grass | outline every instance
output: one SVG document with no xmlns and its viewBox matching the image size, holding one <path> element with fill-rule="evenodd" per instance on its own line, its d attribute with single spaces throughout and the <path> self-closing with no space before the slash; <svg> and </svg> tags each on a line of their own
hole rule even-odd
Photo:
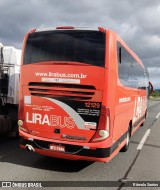
<svg viewBox="0 0 160 190">
<path fill-rule="evenodd" d="M 153 91 L 150 95 L 150 99 L 160 99 L 160 92 L 155 90 L 156 91 Z"/>
</svg>

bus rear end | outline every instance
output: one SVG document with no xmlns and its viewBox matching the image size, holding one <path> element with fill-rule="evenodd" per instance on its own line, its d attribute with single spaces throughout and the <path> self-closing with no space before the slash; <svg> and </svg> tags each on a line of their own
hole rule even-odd
<svg viewBox="0 0 160 190">
<path fill-rule="evenodd" d="M 22 58 L 23 62 L 21 69 L 20 92 L 19 121 L 20 146 L 25 149 L 46 155 L 61 158 L 105 161 L 110 154 L 109 141 L 107 145 L 107 139 L 109 136 L 109 109 L 103 105 L 103 97 L 106 75 L 105 63 L 106 43 L 106 35 L 105 31 L 95 30 L 77 29 L 70 27 L 66 28 L 60 27 L 54 30 L 34 30 L 28 33 L 24 39 L 23 54 Z M 106 143 L 101 143 L 104 139 Z"/>
</svg>

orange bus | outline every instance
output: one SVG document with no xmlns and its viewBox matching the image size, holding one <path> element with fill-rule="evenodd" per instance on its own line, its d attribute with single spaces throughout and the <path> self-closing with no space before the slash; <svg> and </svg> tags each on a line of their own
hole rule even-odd
<svg viewBox="0 0 160 190">
<path fill-rule="evenodd" d="M 143 124 L 147 115 L 148 79 L 148 72 L 138 57 L 122 40 L 115 32 L 99 27 L 94 29 L 90 28 L 65 26 L 67 27 L 63 27 L 40 29 L 35 29 L 25 35 L 23 46 L 20 85 L 19 119 L 18 123 L 19 127 L 20 143 L 21 148 L 41 154 L 49 156 L 67 159 L 96 161 L 107 162 L 113 158 L 119 151 L 128 151 L 130 138 L 142 123 Z"/>
</svg>

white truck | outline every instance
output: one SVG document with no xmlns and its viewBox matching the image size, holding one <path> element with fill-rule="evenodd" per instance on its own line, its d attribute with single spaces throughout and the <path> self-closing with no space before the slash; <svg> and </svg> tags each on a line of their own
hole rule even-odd
<svg viewBox="0 0 160 190">
<path fill-rule="evenodd" d="M 19 78 L 20 68 L 21 50 L 19 50 L 11 46 L 4 46 L 0 43 L 0 134 L 6 134 L 10 136 L 14 136 L 17 134 L 18 128 L 17 130 L 18 110 L 18 105 L 19 85 Z"/>
</svg>

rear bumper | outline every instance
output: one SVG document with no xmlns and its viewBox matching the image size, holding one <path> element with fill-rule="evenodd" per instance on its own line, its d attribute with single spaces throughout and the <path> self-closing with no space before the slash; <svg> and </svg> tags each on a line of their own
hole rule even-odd
<svg viewBox="0 0 160 190">
<path fill-rule="evenodd" d="M 92 148 L 88 146 L 78 145 L 68 144 L 60 142 L 60 143 L 46 140 L 41 140 L 34 138 L 29 138 L 27 133 L 21 132 L 20 130 L 20 147 L 24 149 L 26 149 L 26 145 L 30 145 L 34 148 L 35 152 L 48 156 L 56 157 L 65 159 L 78 160 L 82 160 L 97 161 L 106 162 L 110 160 L 110 155 L 112 151 L 111 152 L 111 147 L 105 148 Z M 65 147 L 65 152 L 54 151 L 49 149 L 51 143 L 52 145 L 53 143 L 56 145 L 60 145 Z M 26 135 L 26 136 L 24 135 L 25 133 Z"/>
</svg>

